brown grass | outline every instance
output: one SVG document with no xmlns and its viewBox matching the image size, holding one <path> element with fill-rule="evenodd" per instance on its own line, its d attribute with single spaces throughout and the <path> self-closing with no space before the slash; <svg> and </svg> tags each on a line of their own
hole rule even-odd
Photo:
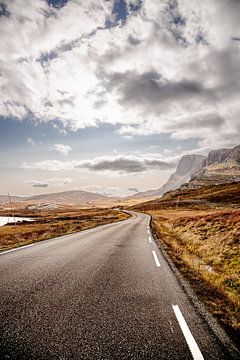
<svg viewBox="0 0 240 360">
<path fill-rule="evenodd" d="M 239 247 L 240 241 L 240 210 L 207 212 L 199 211 L 171 211 L 165 210 L 156 212 L 155 211 L 149 212 L 152 216 L 152 224 L 153 230 L 160 242 L 168 252 L 172 259 L 180 270 L 188 279 L 194 289 L 207 306 L 211 313 L 215 315 L 219 321 L 229 328 L 235 329 L 238 333 L 240 329 L 240 251 Z"/>
<path fill-rule="evenodd" d="M 40 212 L 33 214 L 37 221 L 31 222 L 18 223 L 15 225 L 7 225 L 0 227 L 0 250 L 5 250 L 10 248 L 27 244 L 38 241 L 47 239 L 80 231 L 101 225 L 126 219 L 130 216 L 120 211 L 115 211 L 108 209 L 87 209 L 82 210 L 80 209 L 62 209 L 60 210 L 56 210 L 49 212 Z M 18 211 L 16 215 L 21 216 L 30 216 L 31 211 L 24 209 Z M 5 215 L 4 211 L 0 214 Z"/>
</svg>

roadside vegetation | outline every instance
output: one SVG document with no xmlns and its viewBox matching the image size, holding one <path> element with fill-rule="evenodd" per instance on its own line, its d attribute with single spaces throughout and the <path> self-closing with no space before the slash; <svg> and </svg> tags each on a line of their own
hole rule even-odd
<svg viewBox="0 0 240 360">
<path fill-rule="evenodd" d="M 84 230 L 98 226 L 127 219 L 130 215 L 123 212 L 109 209 L 78 209 L 74 208 L 66 209 L 61 209 L 63 208 L 50 211 L 35 211 L 24 209 L 19 209 L 15 212 L 15 216 L 24 217 L 30 217 L 36 221 L 31 222 L 23 221 L 25 222 L 2 226 L 0 228 L 0 251 L 12 248 L 18 246 L 24 245 L 43 240 Z M 5 216 L 9 214 L 6 210 L 0 211 L 0 216 Z"/>
<path fill-rule="evenodd" d="M 240 333 L 240 198 L 240 184 L 232 184 L 228 185 L 214 186 L 199 189 L 185 190 L 170 192 L 160 199 L 136 205 L 132 209 L 148 213 L 152 216 L 152 229 L 159 243 L 167 252 L 179 270 L 188 280 L 194 290 L 206 305 L 208 309 L 224 326 L 226 330 L 230 332 L 233 337 L 239 337 Z"/>
</svg>

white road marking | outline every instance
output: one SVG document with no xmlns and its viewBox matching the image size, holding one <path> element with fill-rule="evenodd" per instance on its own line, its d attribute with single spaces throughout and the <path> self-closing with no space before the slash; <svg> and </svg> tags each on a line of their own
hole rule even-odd
<svg viewBox="0 0 240 360">
<path fill-rule="evenodd" d="M 148 237 L 150 244 L 152 241 L 152 240 L 150 236 L 149 235 L 149 239 Z"/>
<path fill-rule="evenodd" d="M 15 251 L 27 248 L 28 247 L 30 247 L 34 245 L 35 244 L 31 244 L 23 246 L 22 246 L 12 249 L 0 252 L 0 256 L 1 255 Z"/>
<path fill-rule="evenodd" d="M 180 309 L 179 309 L 178 305 L 172 305 L 174 312 L 179 324 L 187 343 L 194 360 L 204 360 L 203 356 L 191 332 L 182 314 Z"/>
<path fill-rule="evenodd" d="M 160 263 L 156 253 L 153 249 L 152 253 L 157 267 L 160 267 Z"/>
</svg>

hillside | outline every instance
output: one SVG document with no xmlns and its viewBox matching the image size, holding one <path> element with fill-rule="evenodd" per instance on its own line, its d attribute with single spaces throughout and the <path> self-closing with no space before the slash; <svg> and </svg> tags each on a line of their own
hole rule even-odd
<svg viewBox="0 0 240 360">
<path fill-rule="evenodd" d="M 29 198 L 24 200 L 30 203 L 37 203 L 39 204 L 44 203 L 48 203 L 66 205 L 77 205 L 95 203 L 103 202 L 107 202 L 111 200 L 112 199 L 106 196 L 94 193 L 78 190 L 76 191 L 70 191 L 54 193 L 44 194 L 33 196 Z"/>
<path fill-rule="evenodd" d="M 188 188 L 195 188 L 203 186 L 225 184 L 227 183 L 240 182 L 240 145 L 236 146 L 235 148 L 211 150 L 207 156 L 193 154 L 185 155 L 180 159 L 175 172 L 171 175 L 165 184 L 158 189 L 141 192 L 130 197 L 127 199 L 139 199 L 150 198 L 148 199 L 159 197 L 169 191 L 177 189 L 182 186 Z"/>
<path fill-rule="evenodd" d="M 161 208 L 189 207 L 190 206 L 196 208 L 205 208 L 215 206 L 225 206 L 229 204 L 232 206 L 240 206 L 240 183 L 232 183 L 230 184 L 226 184 L 206 186 L 202 188 L 197 187 L 192 189 L 185 188 L 181 188 L 174 191 L 171 191 L 165 194 L 160 198 L 140 203 L 129 208 L 138 211 L 142 211 L 157 210 Z"/>
<path fill-rule="evenodd" d="M 11 196 L 11 201 L 13 202 L 17 202 L 22 201 L 28 197 L 18 196 Z M 5 203 L 9 203 L 9 199 L 8 195 L 0 195 L 0 205 Z"/>
<path fill-rule="evenodd" d="M 119 200 L 116 198 L 111 198 L 104 195 L 89 192 L 80 190 L 74 191 L 69 191 L 53 193 L 37 195 L 28 197 L 11 196 L 11 202 L 17 202 L 31 204 L 48 204 L 69 205 L 85 205 L 89 204 L 110 203 L 112 201 Z M 8 196 L 0 195 L 0 204 L 8 204 L 9 202 Z"/>
</svg>

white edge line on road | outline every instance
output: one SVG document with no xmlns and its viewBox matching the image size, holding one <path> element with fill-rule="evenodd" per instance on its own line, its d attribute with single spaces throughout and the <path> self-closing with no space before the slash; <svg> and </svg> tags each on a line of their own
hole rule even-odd
<svg viewBox="0 0 240 360">
<path fill-rule="evenodd" d="M 152 252 L 157 268 L 158 267 L 160 267 L 160 263 L 156 253 L 153 249 Z"/>
<path fill-rule="evenodd" d="M 11 252 L 27 248 L 32 246 L 35 244 L 28 244 L 30 245 L 20 246 L 19 247 L 4 251 L 0 252 L 0 255 L 6 254 Z"/>
<path fill-rule="evenodd" d="M 194 360 L 204 360 L 203 356 L 191 332 L 184 318 L 178 305 L 172 305 L 174 312 L 179 324 L 185 338 L 188 346 L 192 355 Z"/>
<path fill-rule="evenodd" d="M 150 243 L 152 243 L 152 240 L 150 236 L 148 238 Z"/>
</svg>

